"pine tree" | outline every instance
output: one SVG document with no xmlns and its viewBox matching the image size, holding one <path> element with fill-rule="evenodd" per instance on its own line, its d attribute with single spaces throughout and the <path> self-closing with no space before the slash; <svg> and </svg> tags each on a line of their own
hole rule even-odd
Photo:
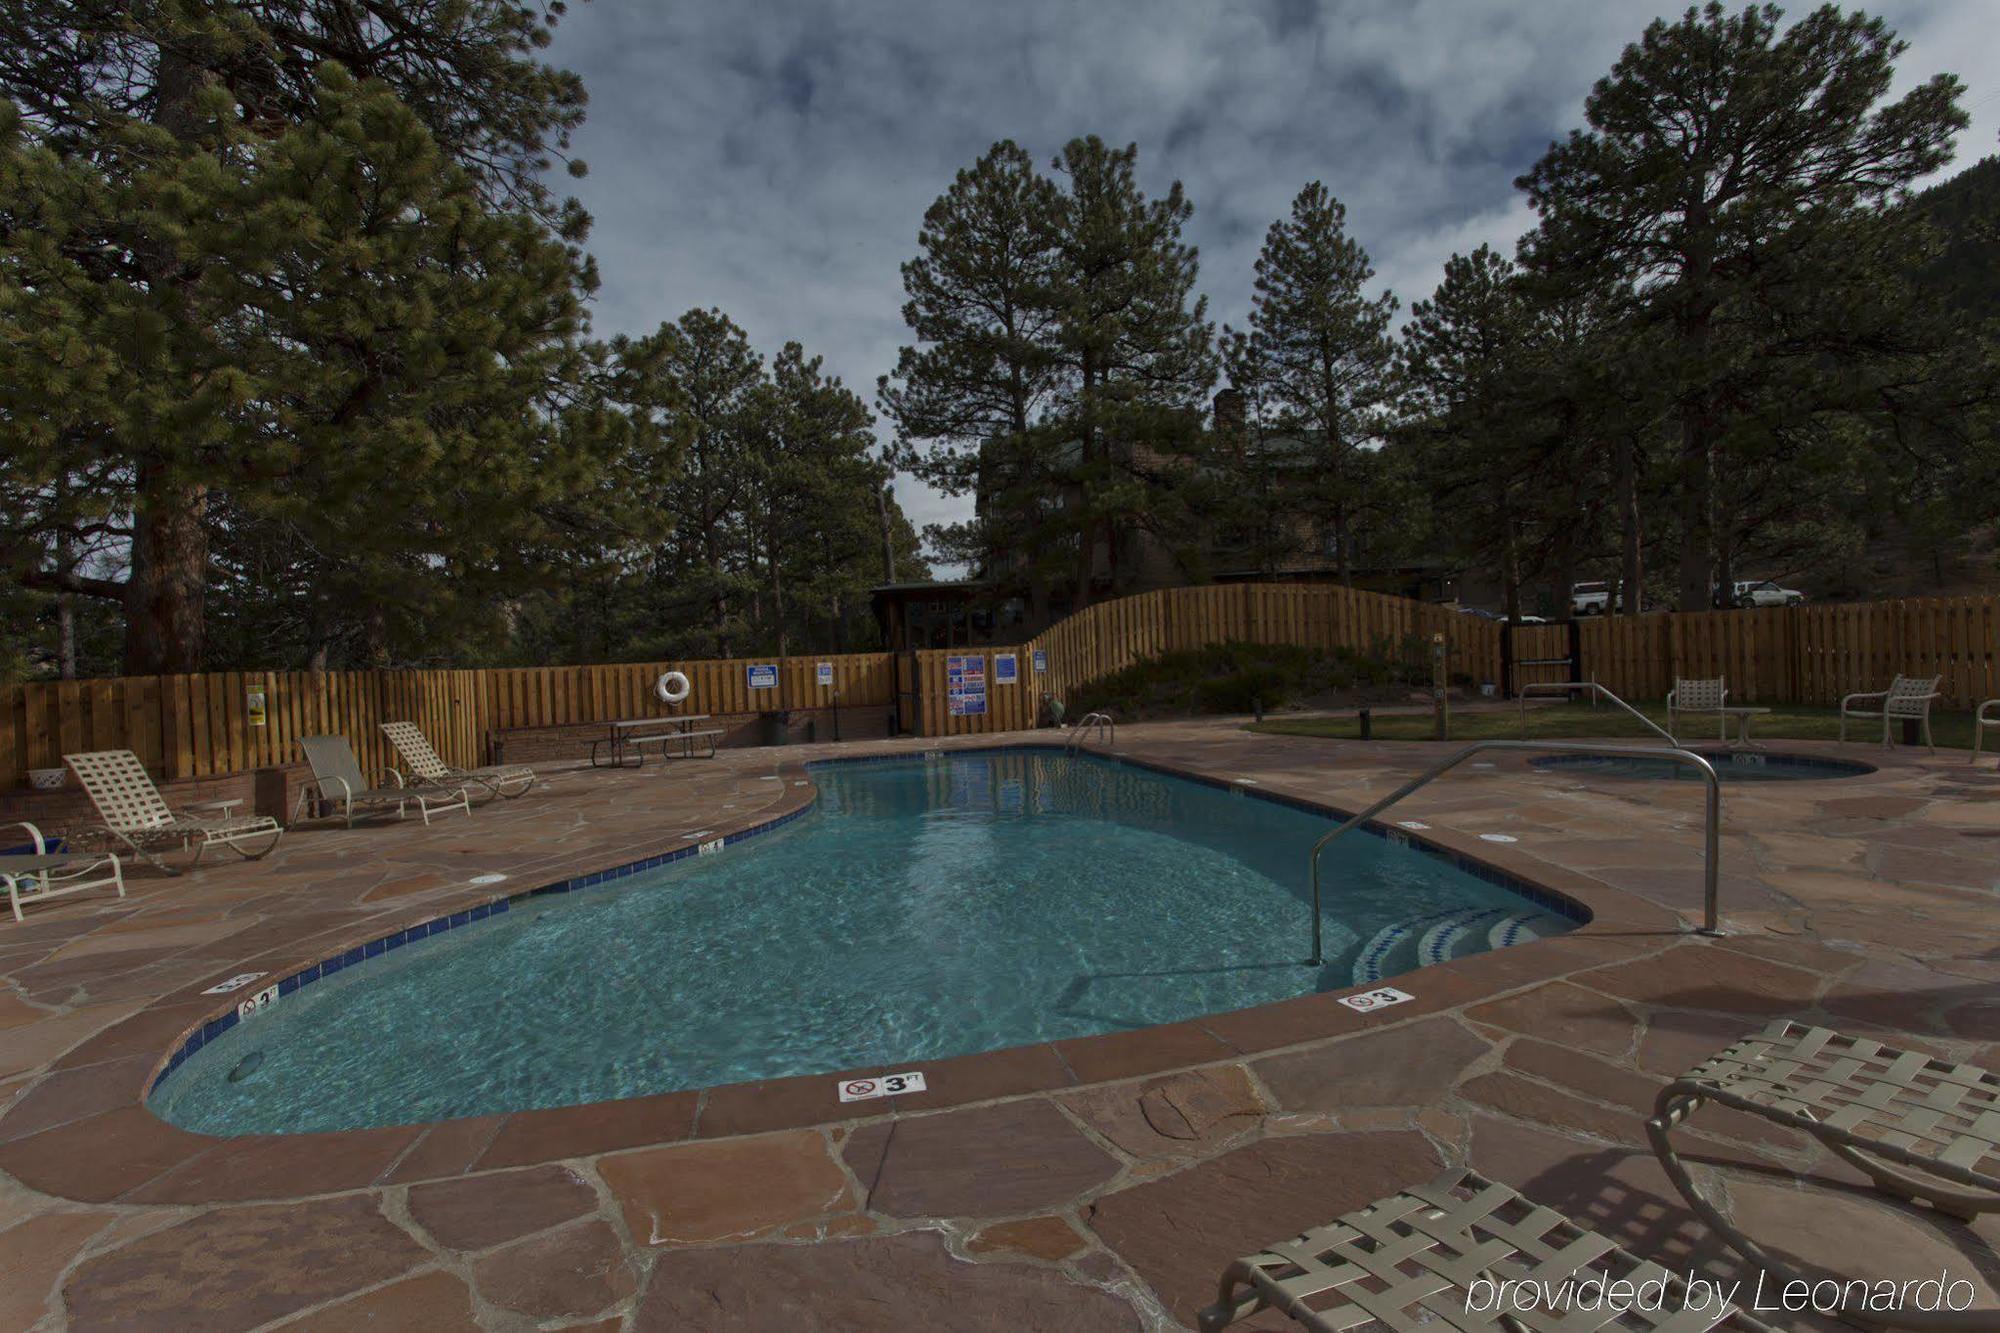
<svg viewBox="0 0 2000 1333">
<path fill-rule="evenodd" d="M 1074 605 L 1091 602 L 1101 578 L 1114 591 L 1129 585 L 1138 571 L 1120 568 L 1140 555 L 1127 533 L 1141 532 L 1183 564 L 1198 556 L 1200 532 L 1193 518 L 1203 492 L 1201 410 L 1218 369 L 1213 326 L 1206 317 L 1206 299 L 1194 296 L 1198 254 L 1181 236 L 1193 209 L 1177 181 L 1160 200 L 1149 199 L 1136 185 L 1136 145 L 1114 150 L 1094 135 L 1070 141 L 1052 166 L 1066 181 L 1053 204 L 1055 259 L 1048 302 L 1063 380 L 1044 425 L 1063 448 L 1062 511 L 1051 524 L 1076 556 Z"/>
<path fill-rule="evenodd" d="M 1318 182 L 1312 182 L 1294 199 L 1289 220 L 1272 223 L 1258 260 L 1249 332 L 1234 335 L 1236 361 L 1249 373 L 1254 364 L 1259 400 L 1276 433 L 1300 440 L 1320 471 L 1310 507 L 1325 521 L 1340 580 L 1351 585 L 1355 522 L 1370 493 L 1370 444 L 1378 434 L 1376 410 L 1383 401 L 1394 350 L 1387 331 L 1398 302 L 1392 293 L 1370 299 L 1363 288 L 1374 275 L 1365 250 L 1345 232 L 1345 208 Z"/>
<path fill-rule="evenodd" d="M 1716 488 L 1720 452 L 1745 421 L 1741 405 L 1761 393 L 1758 332 L 1778 307 L 1799 305 L 1774 282 L 1782 274 L 1811 283 L 1813 266 L 1788 262 L 1801 255 L 1830 255 L 1826 242 L 1857 216 L 1891 205 L 1917 180 L 1949 159 L 1951 137 L 1966 124 L 1956 79 L 1941 74 L 1884 105 L 1903 44 L 1880 20 L 1825 5 L 1783 29 L 1775 6 L 1750 7 L 1733 16 L 1712 2 L 1672 23 L 1656 20 L 1593 89 L 1585 108 L 1589 128 L 1556 145 L 1519 183 L 1542 218 L 1529 249 L 1538 266 L 1591 270 L 1634 285 L 1643 314 L 1672 332 L 1658 371 L 1672 387 L 1679 434 L 1676 464 L 1680 534 L 1679 592 L 1682 609 L 1706 608 L 1717 573 Z"/>
<path fill-rule="evenodd" d="M 282 220 L 260 237 L 217 235 L 215 208 L 253 179 L 270 182 L 266 149 L 329 115 L 328 78 L 344 72 L 399 98 L 486 208 L 520 203 L 573 248 L 589 221 L 573 203 L 556 203 L 539 180 L 548 152 L 559 150 L 582 114 L 581 84 L 534 59 L 555 13 L 491 0 L 321 5 L 313 0 L 233 5 L 140 6 L 29 0 L 0 16 L 0 92 L 21 114 L 6 132 L 71 169 L 64 195 L 10 200 L 22 214 L 45 210 L 67 253 L 37 252 L 25 264 L 103 289 L 79 305 L 94 312 L 134 305 L 135 326 L 101 327 L 117 370 L 103 411 L 87 422 L 70 406 L 77 443 L 120 463 L 69 477 L 74 507 L 116 526 L 126 568 L 123 580 L 50 567 L 51 531 L 78 526 L 44 506 L 29 538 L 11 541 L 5 558 L 29 587 L 117 599 L 126 619 L 126 671 L 197 670 L 203 659 L 211 509 L 226 486 L 239 493 L 264 477 L 283 440 L 236 427 L 261 386 L 228 356 L 215 356 L 227 336 L 240 343 L 257 332 L 256 315 L 218 304 L 236 274 L 255 271 L 257 241 L 281 241 Z M 568 249 L 564 285 L 586 289 L 593 280 L 587 259 Z M 40 306 L 55 298 L 42 287 L 24 299 Z"/>
<path fill-rule="evenodd" d="M 879 382 L 881 411 L 896 428 L 896 462 L 948 495 L 974 497 L 975 519 L 957 538 L 959 555 L 981 575 L 1035 603 L 1039 619 L 1049 605 L 1050 553 L 1019 538 L 1042 527 L 1056 464 L 1048 434 L 1035 429 L 1058 380 L 1049 299 L 1055 279 L 1053 238 L 1054 186 L 1036 171 L 1030 156 L 1012 141 L 1000 141 L 968 169 L 926 210 L 917 257 L 902 266 L 905 322 L 918 344 L 901 349 L 896 369 Z"/>
</svg>

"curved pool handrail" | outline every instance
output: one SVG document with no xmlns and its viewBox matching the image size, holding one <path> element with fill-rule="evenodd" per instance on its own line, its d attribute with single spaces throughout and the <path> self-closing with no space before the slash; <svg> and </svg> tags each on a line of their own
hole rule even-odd
<svg viewBox="0 0 2000 1333">
<path fill-rule="evenodd" d="M 1696 769 L 1707 785 L 1705 808 L 1704 914 L 1699 933 L 1718 936 L 1718 871 L 1720 808 L 1720 782 L 1712 764 L 1702 755 L 1682 748 L 1569 742 L 1538 742 L 1511 740 L 1487 740 L 1474 743 L 1428 769 L 1322 836 L 1313 846 L 1310 856 L 1312 892 L 1311 955 L 1305 965 L 1322 966 L 1320 854 L 1329 844 L 1478 753 L 1497 750 L 1573 753 L 1669 760 Z"/>
<path fill-rule="evenodd" d="M 1104 737 L 1109 748 L 1115 748 L 1115 722 L 1109 712 L 1098 711 L 1087 714 L 1077 722 L 1065 744 L 1065 752 L 1073 755 L 1085 741 L 1089 732 Z"/>
<path fill-rule="evenodd" d="M 1526 740 L 1528 727 L 1526 701 L 1530 693 L 1564 694 L 1584 691 L 1615 704 L 1659 736 L 1670 746 L 1679 747 L 1678 739 L 1606 687 L 1593 680 L 1580 682 L 1540 682 L 1523 685 L 1518 692 L 1521 734 L 1522 739 Z"/>
</svg>

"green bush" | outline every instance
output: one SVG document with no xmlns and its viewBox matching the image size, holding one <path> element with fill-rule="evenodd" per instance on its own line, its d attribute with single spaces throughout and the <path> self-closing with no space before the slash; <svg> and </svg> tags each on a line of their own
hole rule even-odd
<svg viewBox="0 0 2000 1333">
<path fill-rule="evenodd" d="M 1259 702 L 1267 710 L 1280 709 L 1330 692 L 1407 683 L 1412 677 L 1398 646 L 1385 642 L 1369 655 L 1343 648 L 1328 654 L 1296 646 L 1228 642 L 1194 650 L 1175 652 L 1131 666 L 1077 690 L 1068 702 L 1072 716 L 1095 710 L 1107 710 L 1120 720 L 1201 714 L 1249 713 Z"/>
</svg>

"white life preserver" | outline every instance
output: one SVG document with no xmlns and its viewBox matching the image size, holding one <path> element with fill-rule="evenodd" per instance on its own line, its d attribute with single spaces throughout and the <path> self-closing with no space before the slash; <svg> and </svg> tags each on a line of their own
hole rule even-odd
<svg viewBox="0 0 2000 1333">
<path fill-rule="evenodd" d="M 677 704 L 688 698 L 691 691 L 691 684 L 687 676 L 678 670 L 665 673 L 658 677 L 655 684 L 655 692 L 658 699 L 669 704 Z"/>
</svg>

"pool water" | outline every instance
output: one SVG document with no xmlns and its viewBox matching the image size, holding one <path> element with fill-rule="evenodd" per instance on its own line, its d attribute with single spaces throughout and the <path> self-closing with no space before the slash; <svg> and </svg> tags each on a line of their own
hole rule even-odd
<svg viewBox="0 0 2000 1333">
<path fill-rule="evenodd" d="M 1696 751 L 1709 761 L 1722 781 L 1770 781 L 1838 779 L 1875 773 L 1875 767 L 1864 763 L 1814 756 L 1742 750 Z M 1693 767 L 1667 760 L 1618 756 L 1552 755 L 1534 758 L 1530 762 L 1535 768 L 1601 776 L 1700 781 L 1700 775 Z"/>
<path fill-rule="evenodd" d="M 1027 1043 L 1147 1026 L 1391 976 L 1429 962 L 1566 930 L 1575 922 L 1449 860 L 1394 840 L 1356 833 L 1326 856 L 1325 966 L 1303 966 L 1309 943 L 1308 849 L 1330 821 L 1298 808 L 1097 758 L 1019 749 L 814 767 L 819 807 L 777 832 L 597 889 L 517 900 L 508 914 L 410 944 L 291 994 L 206 1044 L 154 1090 L 153 1108 L 175 1125 L 216 1134 L 295 1132 L 384 1125 L 602 1100 L 735 1082 L 923 1061 Z"/>
</svg>

